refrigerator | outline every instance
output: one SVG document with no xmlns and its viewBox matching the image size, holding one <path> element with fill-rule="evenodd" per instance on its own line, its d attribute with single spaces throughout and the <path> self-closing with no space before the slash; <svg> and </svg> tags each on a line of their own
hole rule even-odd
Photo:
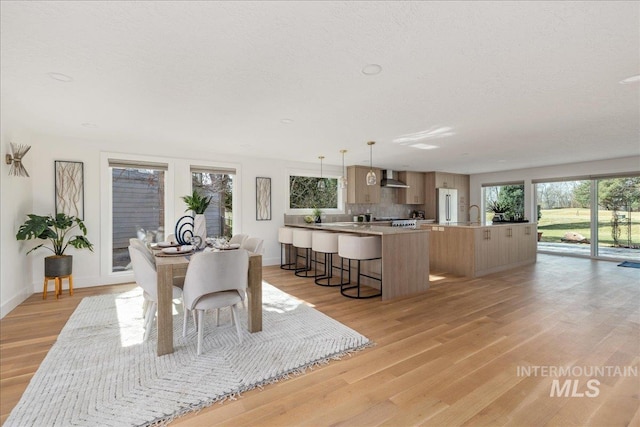
<svg viewBox="0 0 640 427">
<path fill-rule="evenodd" d="M 437 188 L 437 214 L 438 212 L 437 222 L 442 224 L 451 222 L 453 223 L 458 222 L 458 198 L 457 189 L 441 188 Z"/>
</svg>

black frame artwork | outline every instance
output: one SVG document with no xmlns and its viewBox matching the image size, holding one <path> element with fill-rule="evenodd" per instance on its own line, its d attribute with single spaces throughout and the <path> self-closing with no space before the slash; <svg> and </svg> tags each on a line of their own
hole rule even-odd
<svg viewBox="0 0 640 427">
<path fill-rule="evenodd" d="M 56 161 L 54 169 L 55 179 L 55 214 L 64 213 L 84 220 L 84 171 L 83 162 L 67 161 Z"/>
<path fill-rule="evenodd" d="M 256 177 L 256 221 L 266 221 L 271 220 L 271 178 L 267 177 Z"/>
</svg>

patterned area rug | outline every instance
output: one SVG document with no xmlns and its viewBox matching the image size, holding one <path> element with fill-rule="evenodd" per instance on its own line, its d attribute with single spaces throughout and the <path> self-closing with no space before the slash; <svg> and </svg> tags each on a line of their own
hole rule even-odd
<svg viewBox="0 0 640 427">
<path fill-rule="evenodd" d="M 271 383 L 371 345 L 367 338 L 270 285 L 263 282 L 263 332 L 251 334 L 246 329 L 246 310 L 239 316 L 243 325 L 243 343 L 239 344 L 235 328 L 230 324 L 230 309 L 222 309 L 219 328 L 215 326 L 215 315 L 207 315 L 202 355 L 196 355 L 196 332 L 190 320 L 188 337 L 182 338 L 182 313 L 174 313 L 174 354 L 155 357 L 156 333 L 155 326 L 148 341 L 142 343 L 142 291 L 136 290 L 122 294 L 84 298 L 72 315 L 6 422 L 4 426 L 114 426 L 164 424 L 181 415 L 210 405 L 256 387 Z"/>
</svg>

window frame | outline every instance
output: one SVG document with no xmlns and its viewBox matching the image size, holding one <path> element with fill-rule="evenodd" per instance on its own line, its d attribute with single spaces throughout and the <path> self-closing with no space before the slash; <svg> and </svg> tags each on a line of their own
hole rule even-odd
<svg viewBox="0 0 640 427">
<path fill-rule="evenodd" d="M 306 177 L 321 178 L 319 173 L 313 171 L 302 169 L 289 169 L 286 171 L 285 190 L 285 212 L 289 215 L 309 215 L 313 214 L 314 208 L 290 208 L 290 180 L 291 176 L 301 176 Z M 345 189 L 341 189 L 338 181 L 337 190 L 337 208 L 321 208 L 322 212 L 326 214 L 344 214 Z M 339 180 L 340 174 L 329 171 L 328 173 L 322 173 L 322 178 L 329 178 Z"/>
</svg>

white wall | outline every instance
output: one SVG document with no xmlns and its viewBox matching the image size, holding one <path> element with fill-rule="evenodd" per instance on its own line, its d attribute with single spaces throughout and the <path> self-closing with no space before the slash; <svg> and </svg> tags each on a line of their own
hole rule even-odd
<svg viewBox="0 0 640 427">
<path fill-rule="evenodd" d="M 31 145 L 32 141 L 29 134 L 3 126 L 0 135 L 0 145 L 2 149 L 2 167 L 0 173 L 0 192 L 1 196 L 0 215 L 0 318 L 4 316 L 33 293 L 33 283 L 29 260 L 25 253 L 29 245 L 24 242 L 19 242 L 14 238 L 19 226 L 26 218 L 26 214 L 32 211 L 31 197 L 33 180 L 29 178 L 8 176 L 9 166 L 4 163 L 4 155 L 11 152 L 9 142 Z M 29 151 L 22 162 L 29 173 L 33 172 L 34 153 Z"/>
<path fill-rule="evenodd" d="M 84 161 L 85 223 L 88 230 L 88 238 L 94 245 L 94 252 L 69 248 L 67 253 L 74 255 L 74 287 L 83 287 L 125 282 L 133 280 L 132 276 L 113 275 L 105 269 L 101 259 L 111 255 L 102 253 L 101 229 L 107 217 L 101 204 L 101 152 L 114 152 L 168 158 L 175 166 L 174 186 L 175 190 L 173 212 L 176 219 L 183 215 L 185 207 L 179 197 L 190 192 L 189 170 L 190 158 L 196 164 L 227 163 L 236 165 L 239 172 L 238 183 L 240 187 L 239 218 L 235 225 L 235 232 L 263 238 L 265 242 L 263 265 L 274 265 L 280 262 L 280 247 L 277 241 L 277 228 L 283 225 L 289 170 L 307 170 L 313 173 L 319 173 L 319 164 L 260 159 L 247 156 L 233 156 L 202 152 L 186 152 L 177 146 L 175 150 L 163 151 L 150 146 L 147 153 L 129 153 L 125 146 L 102 141 L 89 141 L 32 134 L 29 170 L 31 178 L 2 178 L 2 256 L 0 260 L 2 271 L 1 292 L 2 290 L 2 317 L 32 293 L 42 291 L 43 258 L 49 255 L 48 251 L 41 249 L 27 256 L 23 255 L 27 250 L 36 245 L 35 241 L 17 243 L 14 236 L 26 213 L 48 214 L 54 212 L 54 160 Z M 255 178 L 260 176 L 272 178 L 272 221 L 255 221 Z M 325 174 L 340 174 L 341 166 L 325 166 Z"/>
<path fill-rule="evenodd" d="M 481 206 L 482 184 L 496 184 L 517 181 L 524 181 L 525 191 L 525 218 L 535 218 L 535 212 L 532 181 L 548 179 L 583 177 L 613 174 L 640 174 L 640 156 L 631 156 L 623 158 L 541 167 L 471 175 L 470 180 L 470 204 Z"/>
</svg>

